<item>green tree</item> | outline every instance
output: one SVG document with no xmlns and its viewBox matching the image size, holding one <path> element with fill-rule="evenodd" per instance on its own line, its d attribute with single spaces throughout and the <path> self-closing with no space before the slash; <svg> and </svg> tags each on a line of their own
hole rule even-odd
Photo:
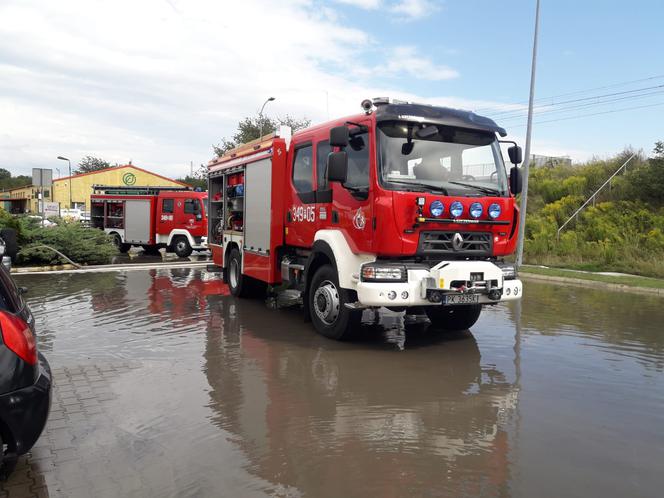
<svg viewBox="0 0 664 498">
<path fill-rule="evenodd" d="M 74 172 L 74 174 L 88 173 L 105 169 L 112 167 L 109 162 L 97 157 L 93 156 L 87 155 L 79 162 L 78 167 Z"/>
<path fill-rule="evenodd" d="M 273 119 L 266 116 L 257 116 L 253 117 L 246 117 L 238 123 L 238 127 L 236 132 L 231 139 L 223 138 L 218 145 L 213 146 L 214 153 L 218 157 L 222 155 L 226 152 L 242 144 L 259 138 L 262 132 L 263 136 L 274 132 L 279 125 L 285 125 L 291 127 L 293 132 L 310 126 L 311 120 L 306 118 L 296 119 L 288 115 L 282 118 Z"/>
</svg>

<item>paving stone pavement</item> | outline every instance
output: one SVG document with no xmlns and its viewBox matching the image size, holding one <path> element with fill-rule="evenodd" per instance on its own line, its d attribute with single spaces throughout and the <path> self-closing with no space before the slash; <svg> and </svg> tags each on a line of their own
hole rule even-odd
<svg viewBox="0 0 664 498">
<path fill-rule="evenodd" d="M 103 450 L 109 437 L 116 438 L 112 431 L 104 431 L 113 423 L 104 412 L 106 405 L 117 397 L 110 385 L 114 378 L 141 365 L 124 362 L 53 369 L 54 386 L 51 410 L 46 427 L 37 443 L 27 455 L 21 457 L 15 470 L 6 482 L 0 482 L 0 498 L 43 497 L 68 497 L 145 496 L 146 490 L 142 488 L 141 476 L 131 470 L 131 464 Z"/>
</svg>

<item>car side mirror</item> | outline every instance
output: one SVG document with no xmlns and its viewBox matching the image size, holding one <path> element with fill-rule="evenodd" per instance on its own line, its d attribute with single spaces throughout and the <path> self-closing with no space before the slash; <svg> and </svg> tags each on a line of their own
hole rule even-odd
<svg viewBox="0 0 664 498">
<path fill-rule="evenodd" d="M 510 160 L 511 163 L 516 165 L 521 163 L 523 159 L 522 150 L 520 146 L 515 145 L 508 148 L 508 153 Z"/>
<path fill-rule="evenodd" d="M 510 175 L 509 180 L 510 186 L 510 190 L 513 195 L 516 195 L 522 192 L 522 175 L 520 170 L 516 165 L 510 169 Z"/>
<path fill-rule="evenodd" d="M 344 183 L 347 181 L 348 159 L 346 151 L 339 151 L 337 152 L 333 152 L 328 155 L 327 164 L 327 178 L 329 182 L 339 182 Z"/>
<path fill-rule="evenodd" d="M 346 147 L 349 143 L 349 130 L 347 126 L 341 126 L 330 128 L 330 147 Z"/>
<path fill-rule="evenodd" d="M 197 212 L 195 217 L 197 221 L 201 221 L 202 220 L 202 216 L 200 212 Z"/>
<path fill-rule="evenodd" d="M 18 294 L 21 295 L 27 294 L 28 290 L 28 288 L 26 287 L 18 287 L 17 290 L 18 290 Z"/>
</svg>

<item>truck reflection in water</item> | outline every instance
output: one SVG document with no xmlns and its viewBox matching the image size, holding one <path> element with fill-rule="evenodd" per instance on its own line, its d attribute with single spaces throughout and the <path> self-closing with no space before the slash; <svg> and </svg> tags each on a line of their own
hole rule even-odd
<svg viewBox="0 0 664 498">
<path fill-rule="evenodd" d="M 361 488 L 366 496 L 438 495 L 438 491 L 450 496 L 506 493 L 509 479 L 509 448 L 508 427 L 517 403 L 518 389 L 498 368 L 482 365 L 478 344 L 470 332 L 444 336 L 418 327 L 409 331 L 404 353 L 386 351 L 379 332 L 371 342 L 340 344 L 315 337 L 296 312 L 267 312 L 263 303 L 229 298 L 219 302 L 219 315 L 209 317 L 204 369 L 210 386 L 210 406 L 214 411 L 213 423 L 236 436 L 250 463 L 248 471 L 275 486 L 274 493 L 317 496 L 353 496 Z M 381 323 L 385 336 L 391 336 L 390 324 L 401 320 L 388 317 Z"/>
</svg>

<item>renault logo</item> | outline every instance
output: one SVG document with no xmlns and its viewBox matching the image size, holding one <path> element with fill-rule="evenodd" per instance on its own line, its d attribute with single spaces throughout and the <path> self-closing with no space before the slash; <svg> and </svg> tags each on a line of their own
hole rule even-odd
<svg viewBox="0 0 664 498">
<path fill-rule="evenodd" d="M 464 240 L 461 234 L 457 232 L 453 237 L 452 242 L 452 246 L 455 251 L 458 251 L 462 249 L 463 244 Z"/>
</svg>

